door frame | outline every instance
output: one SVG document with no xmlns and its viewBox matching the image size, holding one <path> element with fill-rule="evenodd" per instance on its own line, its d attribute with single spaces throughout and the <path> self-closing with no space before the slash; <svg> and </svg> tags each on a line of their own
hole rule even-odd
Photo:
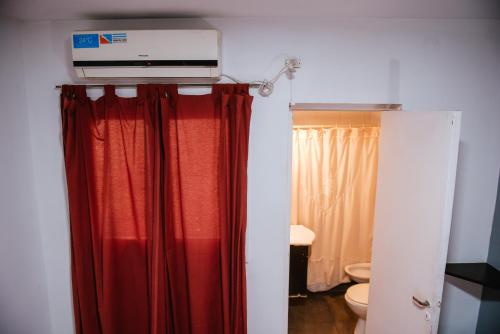
<svg viewBox="0 0 500 334">
<path fill-rule="evenodd" d="M 347 103 L 295 103 L 290 105 L 290 111 L 326 111 L 324 112 L 333 111 L 368 111 L 366 112 L 375 111 L 402 111 L 402 104 L 369 104 Z"/>
</svg>

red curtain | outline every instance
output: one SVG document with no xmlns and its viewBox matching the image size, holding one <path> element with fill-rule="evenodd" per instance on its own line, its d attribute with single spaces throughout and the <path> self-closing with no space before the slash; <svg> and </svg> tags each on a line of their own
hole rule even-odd
<svg viewBox="0 0 500 334">
<path fill-rule="evenodd" d="M 252 99 L 248 91 L 248 85 L 214 85 L 210 95 L 179 95 L 175 85 L 137 85 L 137 97 L 125 98 L 116 96 L 113 86 L 105 86 L 105 95 L 95 101 L 87 98 L 85 86 L 63 86 L 61 96 L 62 125 L 69 204 L 71 232 L 73 298 L 77 333 L 176 333 L 246 333 L 245 243 L 248 141 Z"/>
</svg>

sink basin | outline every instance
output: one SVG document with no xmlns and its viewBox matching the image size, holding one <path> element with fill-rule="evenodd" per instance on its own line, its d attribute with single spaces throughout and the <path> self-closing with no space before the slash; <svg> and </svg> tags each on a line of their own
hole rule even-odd
<svg viewBox="0 0 500 334">
<path fill-rule="evenodd" d="M 307 246 L 311 245 L 315 238 L 315 234 L 313 231 L 302 225 L 291 225 L 290 228 L 290 245 L 297 246 Z"/>
</svg>

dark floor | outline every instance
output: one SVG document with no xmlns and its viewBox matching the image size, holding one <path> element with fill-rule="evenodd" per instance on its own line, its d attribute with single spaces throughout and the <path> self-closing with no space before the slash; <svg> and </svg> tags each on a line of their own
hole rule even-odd
<svg viewBox="0 0 500 334">
<path fill-rule="evenodd" d="M 289 298 L 288 334 L 352 334 L 358 317 L 350 310 L 345 301 L 344 296 L 345 291 L 349 285 L 345 285 L 330 291 L 322 293 L 309 293 L 308 298 Z"/>
</svg>

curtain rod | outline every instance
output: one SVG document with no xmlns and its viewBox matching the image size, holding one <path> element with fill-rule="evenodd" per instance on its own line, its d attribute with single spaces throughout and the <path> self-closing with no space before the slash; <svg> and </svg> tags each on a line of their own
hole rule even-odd
<svg viewBox="0 0 500 334">
<path fill-rule="evenodd" d="M 111 83 L 92 83 L 88 84 L 84 83 L 73 83 L 67 85 L 83 85 L 87 87 L 96 88 L 103 87 L 106 85 L 113 85 L 117 87 L 126 88 L 136 88 L 138 84 L 126 83 L 122 84 L 116 83 L 117 84 Z M 212 85 L 217 83 L 164 83 L 165 84 L 175 84 L 181 87 L 204 87 L 208 88 L 212 87 Z M 250 88 L 259 88 L 261 85 L 261 83 L 248 83 Z M 56 85 L 54 89 L 60 89 L 63 85 Z M 162 83 L 150 83 L 153 84 L 164 84 Z M 138 83 L 141 84 L 143 83 Z"/>
</svg>

